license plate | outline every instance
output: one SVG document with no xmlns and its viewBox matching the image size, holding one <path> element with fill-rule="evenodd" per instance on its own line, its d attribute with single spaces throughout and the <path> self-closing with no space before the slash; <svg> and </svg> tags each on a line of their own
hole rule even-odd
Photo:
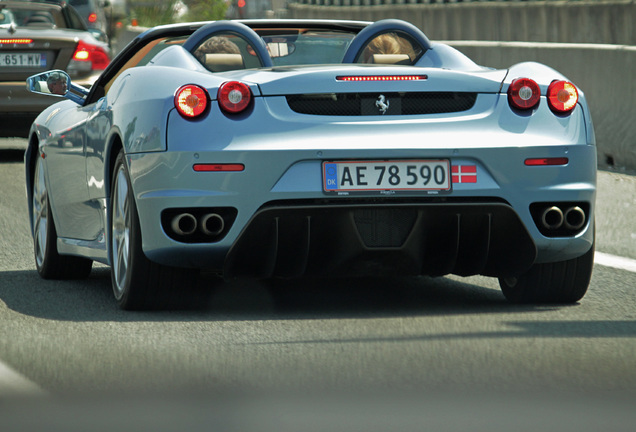
<svg viewBox="0 0 636 432">
<path fill-rule="evenodd" d="M 35 68 L 46 67 L 46 55 L 39 53 L 0 53 L 0 67 L 17 67 L 15 68 L 24 67 L 31 67 Z"/>
<path fill-rule="evenodd" d="M 323 187 L 326 192 L 387 191 L 447 191 L 451 190 L 450 164 L 449 160 L 442 159 L 438 160 L 400 160 L 378 161 L 333 161 L 323 162 Z"/>
</svg>

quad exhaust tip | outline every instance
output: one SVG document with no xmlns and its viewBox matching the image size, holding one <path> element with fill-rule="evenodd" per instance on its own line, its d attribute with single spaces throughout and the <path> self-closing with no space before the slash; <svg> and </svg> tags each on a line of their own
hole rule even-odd
<svg viewBox="0 0 636 432">
<path fill-rule="evenodd" d="M 171 230 L 176 234 L 180 236 L 190 236 L 195 234 L 199 230 L 203 235 L 211 237 L 217 236 L 222 233 L 225 227 L 225 222 L 222 216 L 216 213 L 210 213 L 202 215 L 198 220 L 192 213 L 181 213 L 174 216 L 171 221 L 170 226 Z"/>
<path fill-rule="evenodd" d="M 558 229 L 563 225 L 564 217 L 563 211 L 559 207 L 555 206 L 550 207 L 545 209 L 542 214 L 541 221 L 544 227 L 551 230 Z"/>
<path fill-rule="evenodd" d="M 214 213 L 203 215 L 200 223 L 201 227 L 201 231 L 206 235 L 211 236 L 216 236 L 223 232 L 225 225 L 224 219 L 218 214 Z"/>
<path fill-rule="evenodd" d="M 545 204 L 537 208 L 536 221 L 540 228 L 548 232 L 555 233 L 552 235 L 571 234 L 583 228 L 587 220 L 587 215 L 582 206 L 571 204 L 562 205 L 554 204 Z"/>
<path fill-rule="evenodd" d="M 564 224 L 565 228 L 572 230 L 577 230 L 583 227 L 585 223 L 586 217 L 585 212 L 578 206 L 574 206 L 567 209 L 564 214 Z"/>
<path fill-rule="evenodd" d="M 160 221 L 162 227 L 165 234 L 173 240 L 183 243 L 213 243 L 221 241 L 231 228 L 238 214 L 238 210 L 233 207 L 190 207 L 188 208 L 171 208 L 163 210 L 161 214 Z"/>
<path fill-rule="evenodd" d="M 177 215 L 172 219 L 171 226 L 173 232 L 181 236 L 186 236 L 191 235 L 195 233 L 197 228 L 197 220 L 192 214 L 186 213 L 182 213 Z"/>
</svg>

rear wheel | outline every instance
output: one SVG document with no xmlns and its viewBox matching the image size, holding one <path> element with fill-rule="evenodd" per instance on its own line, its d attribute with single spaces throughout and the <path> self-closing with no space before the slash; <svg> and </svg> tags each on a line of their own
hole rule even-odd
<svg viewBox="0 0 636 432">
<path fill-rule="evenodd" d="M 152 262 L 143 253 L 140 223 L 123 150 L 118 156 L 114 167 L 110 203 L 109 233 L 110 245 L 111 278 L 114 295 L 120 307 L 129 310 L 150 309 L 177 306 L 196 283 L 198 272 L 193 270 L 169 267 Z"/>
<path fill-rule="evenodd" d="M 37 270 L 41 277 L 45 279 L 79 279 L 88 277 L 92 268 L 92 260 L 80 257 L 58 254 L 57 243 L 58 238 L 48 197 L 48 193 L 44 173 L 42 158 L 38 157 L 36 161 L 32 190 L 32 219 L 35 261 Z"/>
<path fill-rule="evenodd" d="M 593 244 L 589 251 L 582 256 L 574 259 L 552 263 L 536 264 L 526 273 L 516 277 L 500 278 L 499 283 L 505 298 L 514 303 L 537 303 L 568 304 L 577 302 L 585 295 L 591 279 L 595 248 Z"/>
</svg>

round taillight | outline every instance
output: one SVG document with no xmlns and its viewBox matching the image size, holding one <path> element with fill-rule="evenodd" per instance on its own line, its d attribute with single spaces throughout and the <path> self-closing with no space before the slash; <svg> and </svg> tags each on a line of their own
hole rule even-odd
<svg viewBox="0 0 636 432">
<path fill-rule="evenodd" d="M 229 81 L 231 82 L 226 82 L 221 85 L 218 91 L 218 100 L 220 108 L 225 112 L 235 114 L 241 112 L 247 108 L 251 101 L 252 95 L 250 89 L 246 84 L 236 81 Z"/>
<path fill-rule="evenodd" d="M 568 113 L 575 107 L 578 101 L 578 92 L 574 84 L 566 81 L 553 81 L 548 88 L 547 96 L 548 98 L 548 103 L 551 109 L 559 113 Z"/>
<path fill-rule="evenodd" d="M 518 109 L 525 110 L 534 108 L 539 103 L 540 97 L 540 89 L 538 85 L 534 80 L 527 78 L 518 78 L 513 80 L 508 89 L 508 99 L 511 106 Z"/>
<path fill-rule="evenodd" d="M 208 95 L 206 90 L 201 87 L 194 85 L 186 85 L 179 88 L 175 94 L 174 101 L 175 106 L 180 114 L 185 117 L 190 119 L 195 118 L 204 113 L 208 106 Z"/>
</svg>

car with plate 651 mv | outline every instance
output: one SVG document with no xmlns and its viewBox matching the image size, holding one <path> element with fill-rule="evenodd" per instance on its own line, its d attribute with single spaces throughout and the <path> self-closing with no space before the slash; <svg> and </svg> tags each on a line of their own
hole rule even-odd
<svg viewBox="0 0 636 432">
<path fill-rule="evenodd" d="M 557 71 L 534 61 L 499 70 L 480 66 L 449 45 L 430 41 L 420 29 L 399 19 L 370 22 L 327 20 L 245 20 L 167 25 L 151 29 L 131 41 L 88 91 L 69 78 L 66 99 L 46 109 L 32 125 L 26 157 L 27 190 L 37 269 L 43 278 L 86 278 L 94 260 L 111 266 L 114 296 L 123 309 L 149 308 L 192 285 L 201 271 L 218 273 L 224 277 L 289 278 L 318 276 L 397 275 L 484 275 L 498 278 L 503 293 L 511 302 L 570 303 L 580 300 L 587 290 L 593 266 L 596 177 L 596 148 L 591 116 L 582 90 Z M 28 84 L 36 93 L 52 72 L 33 75 Z"/>
<path fill-rule="evenodd" d="M 33 74 L 53 69 L 65 70 L 76 83 L 85 87 L 89 87 L 110 62 L 110 50 L 107 43 L 99 40 L 97 35 L 88 30 L 82 19 L 74 9 L 63 1 L 52 1 L 36 0 L 32 1 L 0 0 L 0 137 L 26 137 L 32 122 L 39 113 L 56 100 L 29 92 L 25 86 L 25 80 Z"/>
</svg>

